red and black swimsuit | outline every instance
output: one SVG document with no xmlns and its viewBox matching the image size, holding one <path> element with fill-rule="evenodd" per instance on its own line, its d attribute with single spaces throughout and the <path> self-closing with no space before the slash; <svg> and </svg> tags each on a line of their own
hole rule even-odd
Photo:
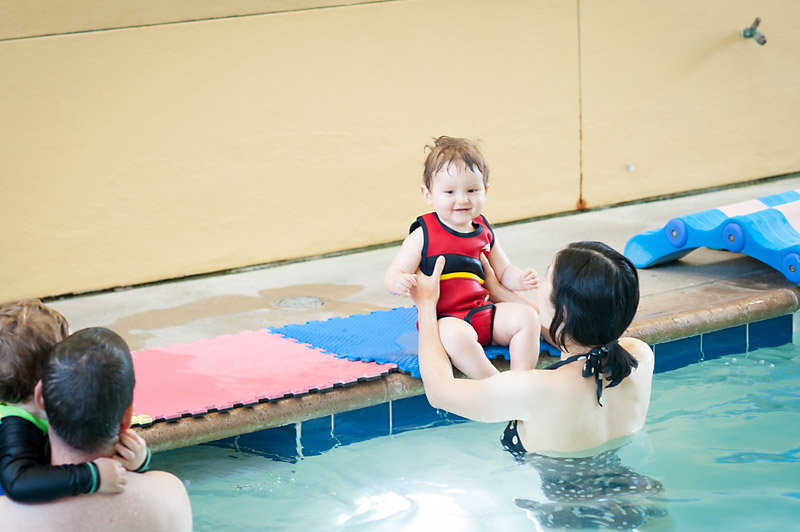
<svg viewBox="0 0 800 532">
<path fill-rule="evenodd" d="M 494 243 L 494 235 L 490 225 L 483 215 L 476 217 L 472 222 L 474 229 L 471 233 L 460 233 L 443 224 L 436 213 L 430 213 L 419 217 L 411 226 L 410 233 L 418 227 L 422 228 L 424 239 L 421 255 L 420 270 L 427 275 L 432 274 L 436 259 L 440 256 L 445 256 L 446 262 L 441 278 L 440 297 L 437 306 L 437 317 L 454 317 L 463 319 L 472 325 L 478 334 L 478 339 L 482 346 L 491 343 L 495 308 L 488 300 L 488 292 L 484 286 L 485 275 L 480 260 L 480 255 L 489 253 Z"/>
</svg>

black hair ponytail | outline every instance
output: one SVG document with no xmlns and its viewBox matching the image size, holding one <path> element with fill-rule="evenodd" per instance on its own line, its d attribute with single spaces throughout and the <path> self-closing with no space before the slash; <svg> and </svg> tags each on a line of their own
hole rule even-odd
<svg viewBox="0 0 800 532">
<path fill-rule="evenodd" d="M 617 385 L 632 372 L 632 370 L 638 367 L 638 361 L 620 345 L 618 339 L 604 346 L 603 348 L 606 354 L 603 358 L 602 363 L 602 372 L 607 381 L 609 381 L 608 388 L 613 387 Z"/>
<path fill-rule="evenodd" d="M 574 242 L 558 253 L 553 264 L 551 303 L 554 309 L 554 315 L 550 327 L 550 335 L 564 351 L 567 338 L 584 346 L 598 346 L 602 356 L 601 370 L 612 387 L 618 384 L 639 365 L 635 358 L 619 345 L 618 340 L 631 323 L 638 307 L 639 297 L 638 273 L 630 260 L 612 248 L 600 242 Z"/>
</svg>

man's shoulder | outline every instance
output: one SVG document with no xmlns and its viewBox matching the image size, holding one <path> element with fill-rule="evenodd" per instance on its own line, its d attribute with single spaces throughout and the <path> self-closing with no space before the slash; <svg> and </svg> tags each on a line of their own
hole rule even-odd
<svg viewBox="0 0 800 532">
<path fill-rule="evenodd" d="M 188 505 L 188 495 L 184 484 L 179 478 L 172 474 L 164 471 L 153 470 L 143 473 L 128 473 L 127 478 L 126 492 L 135 492 L 137 498 L 159 501 L 160 505 L 172 504 L 179 505 L 184 503 Z"/>
<path fill-rule="evenodd" d="M 63 498 L 47 503 L 32 505 L 16 503 L 0 496 L 0 510 L 3 516 L 0 527 L 7 526 L 9 530 L 44 532 L 52 531 L 79 530 L 88 532 L 107 530 L 112 522 L 116 530 L 124 531 L 128 530 L 175 531 L 191 530 L 191 508 L 187 492 L 182 482 L 172 474 L 161 471 L 152 471 L 145 473 L 128 473 L 126 489 L 120 494 L 97 493 Z"/>
<path fill-rule="evenodd" d="M 171 473 L 156 470 L 143 473 L 128 473 L 126 477 L 127 482 L 124 491 L 119 494 L 95 494 L 84 496 L 73 497 L 77 508 L 95 515 L 101 515 L 119 523 L 122 530 L 176 531 L 191 530 L 192 515 L 188 494 L 182 481 Z"/>
<path fill-rule="evenodd" d="M 167 530 L 171 531 L 192 530 L 192 515 L 190 501 L 184 484 L 178 477 L 167 472 L 154 470 L 143 473 L 128 473 L 129 481 L 125 491 L 130 493 L 133 497 L 129 504 L 142 508 L 146 508 L 153 514 L 149 516 L 149 521 L 148 530 Z"/>
<path fill-rule="evenodd" d="M 158 482 L 168 484 L 175 484 L 180 485 L 183 489 L 183 482 L 178 477 L 171 473 L 160 470 L 150 470 L 143 473 L 137 473 L 135 476 L 140 479 L 144 479 L 148 482 Z"/>
</svg>

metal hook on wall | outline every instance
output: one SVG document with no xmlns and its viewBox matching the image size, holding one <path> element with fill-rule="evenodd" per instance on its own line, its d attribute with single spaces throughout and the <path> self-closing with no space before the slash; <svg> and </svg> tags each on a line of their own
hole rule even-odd
<svg viewBox="0 0 800 532">
<path fill-rule="evenodd" d="M 758 27 L 761 21 L 761 18 L 756 17 L 753 23 L 748 27 L 744 28 L 741 32 L 742 38 L 752 38 L 760 45 L 764 45 L 767 41 L 765 35 L 758 31 Z"/>
</svg>

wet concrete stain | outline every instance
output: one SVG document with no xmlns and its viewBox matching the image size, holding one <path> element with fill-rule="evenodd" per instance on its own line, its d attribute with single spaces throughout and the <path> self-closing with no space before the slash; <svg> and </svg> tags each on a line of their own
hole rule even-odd
<svg viewBox="0 0 800 532">
<path fill-rule="evenodd" d="M 120 318 L 108 327 L 124 337 L 132 350 L 143 350 L 148 339 L 153 337 L 153 331 L 170 328 L 190 326 L 200 327 L 199 322 L 213 318 L 215 322 L 202 332 L 210 333 L 206 337 L 291 324 L 390 309 L 366 303 L 346 300 L 363 290 L 362 285 L 302 284 L 259 291 L 258 296 L 228 295 L 209 297 L 173 307 L 149 310 Z M 287 305 L 287 300 L 295 303 Z"/>
</svg>

